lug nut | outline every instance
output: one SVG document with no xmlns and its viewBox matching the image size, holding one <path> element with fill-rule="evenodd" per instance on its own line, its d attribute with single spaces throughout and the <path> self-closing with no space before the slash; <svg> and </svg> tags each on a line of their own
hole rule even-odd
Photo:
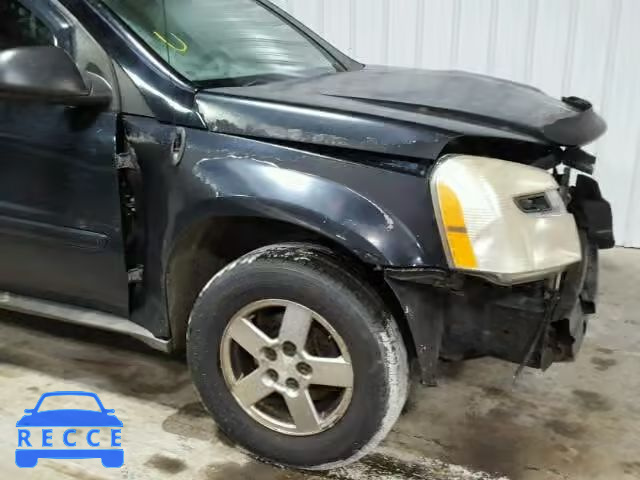
<svg viewBox="0 0 640 480">
<path fill-rule="evenodd" d="M 298 372 L 302 375 L 306 376 L 311 375 L 312 371 L 312 369 L 310 365 L 306 363 L 302 362 L 297 364 L 296 368 Z"/>
<path fill-rule="evenodd" d="M 264 347 L 266 348 L 263 348 L 262 353 L 265 358 L 270 361 L 274 361 L 277 359 L 277 355 L 276 351 L 272 348 L 268 347 Z"/>
<path fill-rule="evenodd" d="M 266 377 L 273 382 L 277 382 L 279 377 L 277 372 L 275 370 L 271 369 L 270 369 L 266 371 Z"/>
<path fill-rule="evenodd" d="M 294 391 L 298 389 L 299 388 L 299 384 L 295 379 L 291 378 L 290 378 L 286 380 L 286 385 L 289 389 Z"/>
<path fill-rule="evenodd" d="M 290 356 L 294 356 L 297 350 L 296 345 L 289 341 L 287 341 L 283 344 L 282 348 L 285 355 Z"/>
</svg>

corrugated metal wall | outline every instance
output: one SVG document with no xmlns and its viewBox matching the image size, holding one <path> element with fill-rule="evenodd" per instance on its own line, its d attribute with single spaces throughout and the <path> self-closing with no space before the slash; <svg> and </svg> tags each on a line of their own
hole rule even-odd
<svg viewBox="0 0 640 480">
<path fill-rule="evenodd" d="M 278 0 L 274 2 L 291 13 L 342 50 L 364 63 L 443 69 L 461 69 L 484 73 L 533 84 L 554 96 L 577 95 L 590 99 L 607 120 L 610 128 L 607 136 L 588 149 L 600 156 L 596 174 L 606 195 L 614 206 L 616 236 L 619 244 L 640 247 L 640 209 L 635 208 L 640 202 L 640 0 Z"/>
</svg>

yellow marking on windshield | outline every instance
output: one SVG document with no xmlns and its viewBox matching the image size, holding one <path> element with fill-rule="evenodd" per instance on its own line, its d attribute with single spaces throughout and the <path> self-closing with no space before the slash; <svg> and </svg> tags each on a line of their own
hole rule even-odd
<svg viewBox="0 0 640 480">
<path fill-rule="evenodd" d="M 183 40 L 173 33 L 168 33 L 173 37 L 182 45 L 179 47 L 173 44 L 166 39 L 163 35 L 156 31 L 153 31 L 154 35 L 165 44 L 169 47 L 175 50 L 179 53 L 183 54 L 187 52 L 188 46 Z"/>
</svg>

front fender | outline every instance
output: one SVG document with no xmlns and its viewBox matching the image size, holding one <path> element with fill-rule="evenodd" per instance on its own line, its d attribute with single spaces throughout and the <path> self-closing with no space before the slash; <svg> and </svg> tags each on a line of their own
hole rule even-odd
<svg viewBox="0 0 640 480">
<path fill-rule="evenodd" d="M 332 239 L 370 264 L 400 267 L 423 266 L 447 266 L 429 191 L 425 178 L 374 167 L 354 160 L 350 161 L 250 139 L 186 127 L 186 146 L 183 156 L 177 162 L 171 151 L 176 128 L 148 118 L 126 116 L 123 120 L 127 145 L 137 156 L 142 182 L 139 206 L 145 213 L 141 226 L 143 253 L 134 260 L 144 265 L 144 288 L 135 300 L 132 319 L 162 338 L 170 335 L 167 305 L 166 276 L 175 247 L 195 227 L 215 218 L 239 216 L 278 220 L 303 227 Z"/>
<path fill-rule="evenodd" d="M 198 193 L 198 202 L 180 217 L 177 224 L 187 227 L 202 218 L 220 216 L 245 216 L 272 219 L 299 226 L 331 239 L 349 250 L 367 263 L 381 265 L 412 266 L 425 264 L 425 253 L 411 230 L 393 213 L 371 199 L 340 183 L 320 176 L 283 167 L 273 162 L 230 155 L 226 157 L 206 158 L 196 163 L 192 168 L 194 186 Z"/>
</svg>

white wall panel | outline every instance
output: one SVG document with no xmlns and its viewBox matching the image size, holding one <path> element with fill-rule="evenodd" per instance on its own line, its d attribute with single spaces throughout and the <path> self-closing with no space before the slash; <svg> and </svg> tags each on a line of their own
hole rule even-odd
<svg viewBox="0 0 640 480">
<path fill-rule="evenodd" d="M 354 56 L 357 58 L 362 58 L 364 62 L 378 64 L 385 63 L 389 63 L 396 60 L 389 58 L 389 20 L 386 14 L 389 0 L 368 0 L 364 2 L 356 0 L 356 16 L 354 24 L 356 31 L 354 50 Z"/>
<path fill-rule="evenodd" d="M 437 69 L 448 68 L 455 59 L 454 51 L 456 54 L 458 50 L 457 46 L 460 15 L 460 4 L 458 0 L 424 0 L 424 13 L 417 18 L 419 30 L 422 36 L 423 42 L 420 46 L 420 52 L 417 66 L 423 68 L 430 68 Z"/>
<path fill-rule="evenodd" d="M 569 18 L 572 13 L 572 8 L 574 4 L 572 0 L 543 0 L 539 1 L 529 0 L 529 4 L 534 3 L 537 8 L 530 8 L 530 20 L 531 30 L 527 32 L 533 39 L 528 46 L 529 51 L 522 53 L 530 56 L 531 60 L 528 75 L 522 80 L 532 83 L 551 95 L 558 96 L 562 95 L 562 89 L 567 60 L 567 51 L 571 41 L 569 31 L 571 22 Z M 532 15 L 535 9 L 535 16 Z"/>
<path fill-rule="evenodd" d="M 294 15 L 339 48 L 363 63 L 438 69 L 464 69 L 532 84 L 555 96 L 576 95 L 588 98 L 606 118 L 610 128 L 607 136 L 587 149 L 599 156 L 596 173 L 606 195 L 613 203 L 616 236 L 619 244 L 640 247 L 640 109 L 640 29 L 637 25 L 640 14 L 640 0 L 279 0 L 274 2 Z"/>
<path fill-rule="evenodd" d="M 487 72 L 488 60 L 492 52 L 491 43 L 493 27 L 493 20 L 496 14 L 492 14 L 492 6 L 495 6 L 495 2 L 482 0 L 461 1 L 460 17 L 458 35 L 459 39 L 456 43 L 458 51 L 454 53 L 455 63 L 451 66 L 458 69 L 481 73 Z"/>
<path fill-rule="evenodd" d="M 491 75 L 507 78 L 521 82 L 530 82 L 533 58 L 533 44 L 535 31 L 537 23 L 537 2 L 524 2 L 508 0 L 497 0 L 492 2 L 494 15 L 493 22 L 495 30 L 492 34 L 495 39 L 490 45 L 490 57 L 487 72 Z"/>
<path fill-rule="evenodd" d="M 393 62 L 399 66 L 412 67 L 416 65 L 417 56 L 419 42 L 417 37 L 418 33 L 418 23 L 416 16 L 419 12 L 419 4 L 425 5 L 423 0 L 405 0 L 401 2 L 393 2 L 393 8 L 389 8 L 389 25 L 388 29 L 389 41 L 389 46 L 388 51 L 389 59 L 393 54 Z"/>
</svg>

